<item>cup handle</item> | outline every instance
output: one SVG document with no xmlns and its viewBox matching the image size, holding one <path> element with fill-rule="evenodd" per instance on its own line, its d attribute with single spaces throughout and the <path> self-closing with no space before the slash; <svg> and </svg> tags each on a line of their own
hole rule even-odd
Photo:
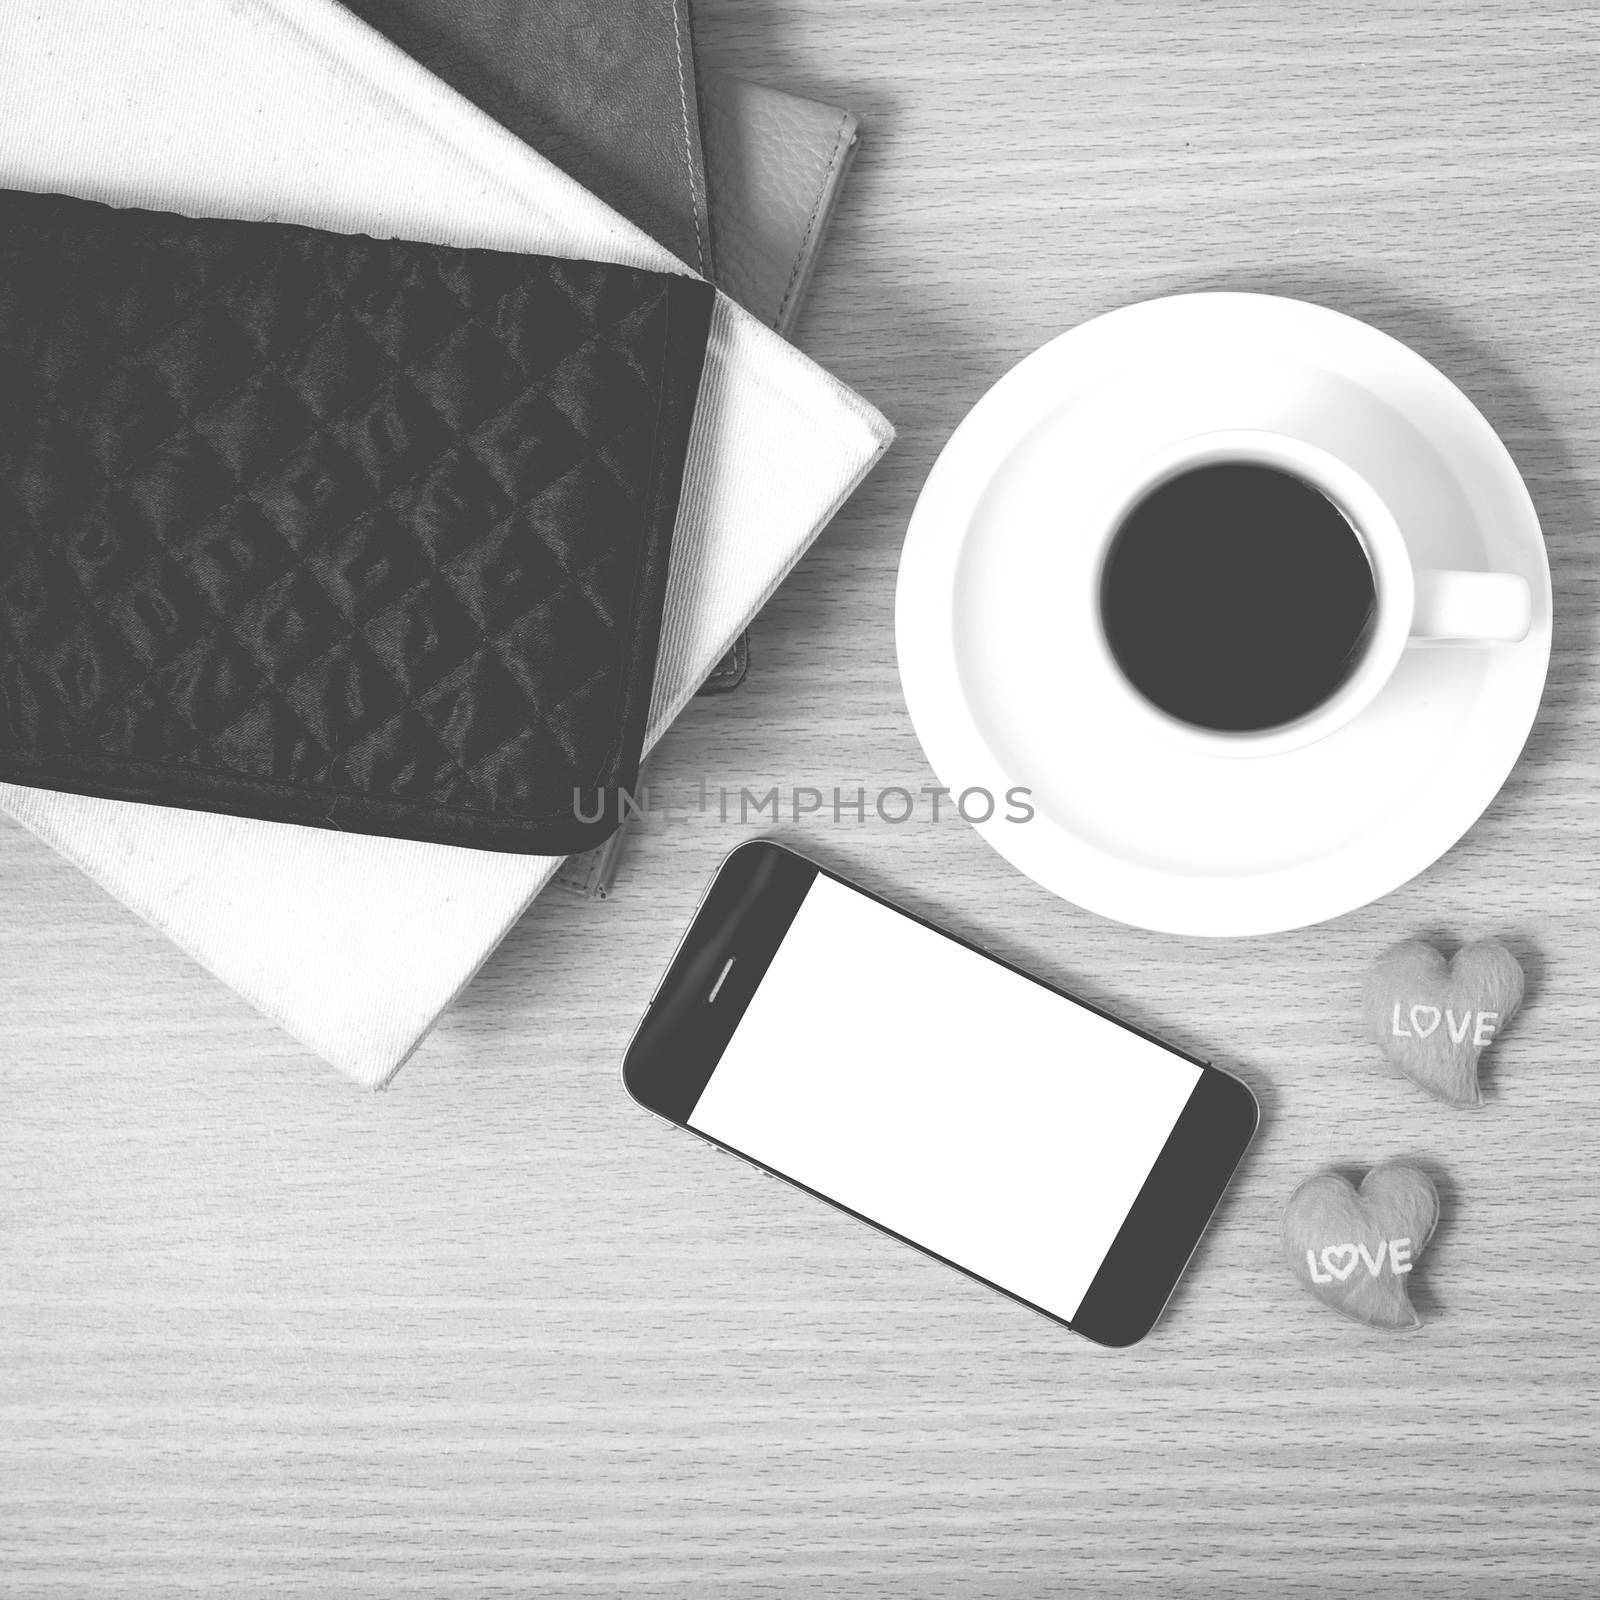
<svg viewBox="0 0 1600 1600">
<path fill-rule="evenodd" d="M 1514 643 L 1525 639 L 1532 625 L 1531 591 L 1525 578 L 1510 573 L 1435 570 L 1417 572 L 1414 615 L 1410 633 L 1411 642 Z"/>
</svg>

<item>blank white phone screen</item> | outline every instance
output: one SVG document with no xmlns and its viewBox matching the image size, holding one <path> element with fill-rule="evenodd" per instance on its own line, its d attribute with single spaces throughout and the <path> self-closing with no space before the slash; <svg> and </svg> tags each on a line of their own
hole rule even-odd
<svg viewBox="0 0 1600 1600">
<path fill-rule="evenodd" d="M 688 1120 L 693 1127 L 1067 1321 L 1072 1319 L 1201 1075 L 1200 1068 L 819 873 Z"/>
</svg>

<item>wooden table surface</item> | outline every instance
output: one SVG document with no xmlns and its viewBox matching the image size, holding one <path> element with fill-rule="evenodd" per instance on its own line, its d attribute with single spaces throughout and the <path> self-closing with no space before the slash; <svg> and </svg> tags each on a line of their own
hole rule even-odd
<svg viewBox="0 0 1600 1600">
<path fill-rule="evenodd" d="M 1266 1107 L 1260 1140 L 1160 1329 L 1134 1352 L 1107 1354 L 645 1116 L 618 1087 L 622 1046 L 712 865 L 747 829 L 700 818 L 634 839 L 613 902 L 539 901 L 387 1094 L 352 1088 L 16 827 L 0 824 L 0 1588 L 3 1594 L 1204 1595 L 1593 1593 L 1599 1465 L 1600 804 L 1596 802 L 1600 227 L 1600 13 L 1585 3 L 1325 4 L 696 0 L 707 59 L 857 109 L 868 131 L 799 339 L 899 424 L 900 443 L 761 617 L 747 686 L 689 710 L 654 764 L 657 791 L 932 782 L 902 705 L 891 646 L 895 561 L 917 487 L 962 412 L 1021 355 L 1088 316 L 1151 295 L 1211 287 L 1287 292 L 1366 318 L 1417 348 L 1465 388 L 1501 432 L 1526 477 L 1547 532 L 1558 610 L 1550 690 L 1520 766 L 1480 823 L 1441 862 L 1378 904 L 1303 933 L 1228 943 L 1167 938 L 1108 924 L 1024 881 L 964 826 L 818 820 L 782 831 L 871 886 L 1248 1078 Z M 1446 1219 L 1414 1282 L 1430 1320 L 1414 1337 L 1369 1336 L 1303 1299 L 1277 1255 L 1281 1204 L 1304 1174 L 1403 1154 L 1425 1160 L 1443 1189 Z M 1453 1113 L 1389 1074 L 1360 1037 L 1355 996 L 1364 966 L 1393 938 L 1504 936 L 1530 971 L 1530 1006 L 1495 1054 L 1487 1109 Z"/>
</svg>

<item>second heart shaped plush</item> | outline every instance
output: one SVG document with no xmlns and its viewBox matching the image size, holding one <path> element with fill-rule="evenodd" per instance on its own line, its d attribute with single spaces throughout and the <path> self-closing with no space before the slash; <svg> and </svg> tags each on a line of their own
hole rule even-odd
<svg viewBox="0 0 1600 1600">
<path fill-rule="evenodd" d="M 1317 1299 L 1358 1322 L 1385 1329 L 1408 1329 L 1421 1325 L 1406 1287 L 1414 1261 L 1428 1243 L 1438 1220 L 1439 1204 L 1435 1185 L 1421 1169 L 1395 1162 L 1372 1167 L 1358 1190 L 1340 1174 L 1326 1171 L 1305 1181 L 1292 1194 L 1284 1210 L 1282 1234 L 1287 1260 L 1297 1280 Z"/>
<path fill-rule="evenodd" d="M 1522 1004 L 1525 977 L 1515 956 L 1497 941 L 1482 941 L 1464 946 L 1449 963 L 1428 943 L 1413 940 L 1388 950 L 1371 969 L 1364 988 L 1364 1009 L 1369 1028 L 1386 1058 L 1427 1092 L 1456 1107 L 1478 1107 L 1483 1103 L 1477 1075 L 1480 1054 L 1499 1036 Z"/>
</svg>

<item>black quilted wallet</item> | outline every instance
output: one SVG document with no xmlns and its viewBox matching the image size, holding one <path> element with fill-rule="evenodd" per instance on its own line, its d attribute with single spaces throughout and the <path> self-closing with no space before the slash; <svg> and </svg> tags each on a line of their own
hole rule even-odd
<svg viewBox="0 0 1600 1600">
<path fill-rule="evenodd" d="M 714 293 L 699 280 L 607 265 L 113 208 L 65 197 L 0 191 L 0 779 L 46 788 L 496 850 L 563 854 L 594 846 L 617 825 L 616 790 L 635 784 L 653 677 L 672 534 Z"/>
</svg>

